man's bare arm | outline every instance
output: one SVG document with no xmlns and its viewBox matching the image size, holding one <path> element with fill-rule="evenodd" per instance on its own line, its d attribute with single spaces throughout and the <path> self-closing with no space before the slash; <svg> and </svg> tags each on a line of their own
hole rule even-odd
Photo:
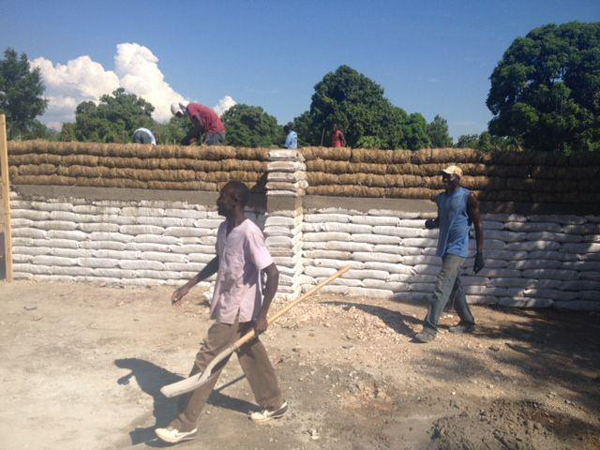
<svg viewBox="0 0 600 450">
<path fill-rule="evenodd" d="M 208 278 L 217 272 L 219 267 L 219 259 L 217 255 L 195 276 L 191 279 L 184 285 L 176 290 L 172 295 L 171 299 L 173 304 L 179 306 L 181 300 L 191 289 L 193 287 L 200 282 Z"/>
<path fill-rule="evenodd" d="M 255 329 L 257 333 L 263 332 L 268 328 L 267 315 L 271 303 L 277 291 L 279 280 L 279 271 L 274 263 L 262 270 L 266 273 L 266 285 L 263 299 L 263 303 L 255 324 Z"/>
<path fill-rule="evenodd" d="M 474 224 L 476 241 L 477 251 L 473 270 L 476 273 L 484 268 L 483 251 L 484 240 L 483 227 L 481 221 L 479 203 L 474 193 L 470 193 L 468 200 L 468 213 L 469 217 Z"/>
</svg>

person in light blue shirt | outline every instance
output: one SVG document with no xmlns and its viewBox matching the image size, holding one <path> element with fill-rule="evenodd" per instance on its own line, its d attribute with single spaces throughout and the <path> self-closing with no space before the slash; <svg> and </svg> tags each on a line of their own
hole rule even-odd
<svg viewBox="0 0 600 450">
<path fill-rule="evenodd" d="M 297 144 L 298 140 L 297 133 L 291 129 L 290 125 L 285 125 L 284 127 L 284 131 L 286 134 L 286 140 L 284 146 L 288 149 L 297 149 Z"/>
<path fill-rule="evenodd" d="M 135 143 L 146 144 L 157 145 L 155 137 L 149 129 L 145 128 L 139 128 L 134 131 L 133 137 L 133 142 Z"/>
<path fill-rule="evenodd" d="M 477 250 L 473 269 L 475 274 L 484 268 L 483 249 L 483 230 L 480 216 L 479 203 L 474 193 L 460 186 L 462 171 L 458 166 L 452 165 L 442 171 L 442 179 L 446 187 L 446 192 L 442 193 L 435 198 L 438 208 L 438 218 L 426 220 L 425 225 L 427 229 L 440 228 L 436 255 L 442 258 L 442 267 L 438 276 L 430 303 L 428 313 L 423 324 L 423 331 L 414 336 L 414 341 L 420 343 L 427 343 L 432 341 L 436 336 L 438 329 L 437 325 L 441 315 L 447 303 L 451 301 L 460 319 L 459 325 L 450 327 L 449 331 L 459 333 L 468 333 L 473 331 L 475 327 L 475 320 L 468 305 L 460 280 L 460 272 L 469 250 L 469 233 L 471 224 L 474 224 Z"/>
</svg>

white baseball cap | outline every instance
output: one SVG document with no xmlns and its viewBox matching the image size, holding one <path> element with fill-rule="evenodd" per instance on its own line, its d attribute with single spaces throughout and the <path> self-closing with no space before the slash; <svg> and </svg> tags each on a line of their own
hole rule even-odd
<svg viewBox="0 0 600 450">
<path fill-rule="evenodd" d="M 175 102 L 171 104 L 171 111 L 173 115 L 181 114 L 184 115 L 185 113 L 185 106 L 181 103 Z"/>
<path fill-rule="evenodd" d="M 455 165 L 450 165 L 441 172 L 450 175 L 454 175 L 460 178 L 463 176 L 463 171 L 459 167 Z"/>
</svg>

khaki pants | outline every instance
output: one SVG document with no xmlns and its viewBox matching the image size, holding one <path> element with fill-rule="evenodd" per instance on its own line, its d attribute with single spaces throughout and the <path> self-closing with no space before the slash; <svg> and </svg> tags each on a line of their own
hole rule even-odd
<svg viewBox="0 0 600 450">
<path fill-rule="evenodd" d="M 237 352 L 239 362 L 254 394 L 257 403 L 262 407 L 268 409 L 278 409 L 283 402 L 276 375 L 263 345 L 258 338 L 254 338 L 243 346 Z M 237 321 L 233 324 L 215 323 L 210 327 L 198 353 L 193 367 L 190 376 L 203 371 L 213 358 L 226 348 L 237 340 L 252 328 L 253 322 L 239 323 Z M 229 356 L 214 368 L 213 374 L 205 384 L 192 392 L 181 396 L 179 402 L 179 413 L 177 417 L 170 425 L 181 431 L 190 431 L 195 428 L 197 420 L 224 367 L 228 361 Z"/>
</svg>

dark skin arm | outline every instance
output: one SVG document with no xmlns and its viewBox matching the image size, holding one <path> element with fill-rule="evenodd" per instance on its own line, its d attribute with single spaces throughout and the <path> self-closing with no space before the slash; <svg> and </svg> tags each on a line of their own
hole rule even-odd
<svg viewBox="0 0 600 450">
<path fill-rule="evenodd" d="M 483 246 L 484 238 L 483 229 L 481 221 L 479 203 L 474 193 L 469 194 L 467 206 L 467 212 L 471 221 L 474 223 L 477 251 L 477 252 L 474 264 L 474 273 L 478 273 L 485 266 L 483 258 Z"/>
<path fill-rule="evenodd" d="M 279 272 L 274 263 L 263 270 L 266 275 L 266 284 L 264 292 L 263 304 L 254 325 L 255 330 L 257 334 L 265 331 L 268 327 L 267 314 L 271 303 L 277 291 L 279 280 Z"/>
<path fill-rule="evenodd" d="M 173 305 L 177 306 L 181 305 L 180 301 L 191 289 L 193 287 L 200 282 L 208 278 L 217 272 L 219 267 L 219 258 L 215 257 L 194 277 L 191 279 L 184 285 L 176 290 L 172 295 L 171 300 Z"/>
</svg>

